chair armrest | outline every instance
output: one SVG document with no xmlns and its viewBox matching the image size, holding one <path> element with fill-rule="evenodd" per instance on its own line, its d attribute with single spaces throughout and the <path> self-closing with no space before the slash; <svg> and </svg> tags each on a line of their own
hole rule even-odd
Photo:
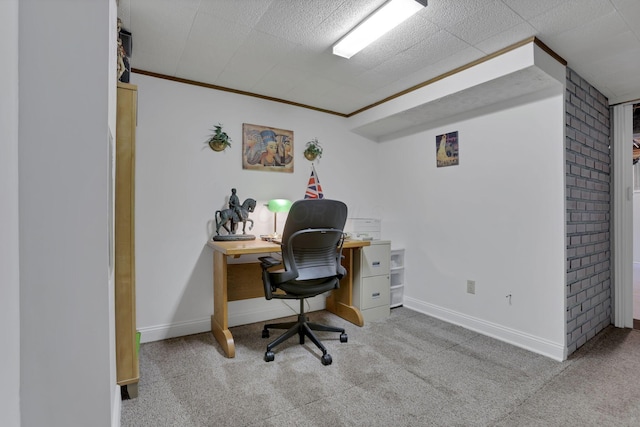
<svg viewBox="0 0 640 427">
<path fill-rule="evenodd" d="M 275 285 L 272 283 L 271 278 L 270 272 L 267 270 L 270 268 L 281 264 L 282 262 L 279 260 L 270 256 L 266 256 L 264 257 L 259 257 L 260 263 L 262 270 L 262 278 L 264 289 L 265 297 L 268 301 L 273 298 L 273 293 L 276 289 Z"/>
<path fill-rule="evenodd" d="M 279 260 L 270 256 L 264 256 L 266 257 L 261 257 L 257 258 L 261 261 L 261 268 L 266 269 L 274 266 L 279 265 L 283 262 Z"/>
</svg>

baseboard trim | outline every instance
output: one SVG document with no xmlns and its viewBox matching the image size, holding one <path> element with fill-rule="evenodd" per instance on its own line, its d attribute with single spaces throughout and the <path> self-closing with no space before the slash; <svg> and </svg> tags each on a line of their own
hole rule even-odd
<svg viewBox="0 0 640 427">
<path fill-rule="evenodd" d="M 640 319 L 633 319 L 633 329 L 637 329 L 640 330 Z"/>
<path fill-rule="evenodd" d="M 261 304 L 257 307 L 256 300 L 249 300 L 230 302 L 228 321 L 230 327 L 265 321 L 297 314 L 299 308 L 297 300 L 272 300 L 268 302 L 263 299 L 258 299 Z M 140 343 L 145 343 L 211 331 L 211 316 L 207 317 L 185 321 L 138 328 L 141 335 Z M 306 311 L 317 311 L 325 308 L 325 297 L 319 296 L 308 300 Z"/>
<path fill-rule="evenodd" d="M 141 334 L 140 341 L 142 343 L 152 342 L 166 339 L 189 335 L 205 332 L 211 330 L 211 324 L 210 317 L 181 322 L 177 322 L 146 327 L 137 328 Z"/>
<path fill-rule="evenodd" d="M 542 355 L 558 361 L 566 360 L 567 354 L 565 346 L 554 342 L 513 329 L 441 307 L 409 297 L 405 296 L 403 301 L 404 306 L 411 309 L 482 334 L 516 346 Z"/>
</svg>

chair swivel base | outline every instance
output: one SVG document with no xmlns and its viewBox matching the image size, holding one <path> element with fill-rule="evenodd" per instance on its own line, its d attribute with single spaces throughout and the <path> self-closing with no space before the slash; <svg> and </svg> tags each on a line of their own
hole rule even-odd
<svg viewBox="0 0 640 427">
<path fill-rule="evenodd" d="M 269 344 L 268 344 L 264 359 L 267 362 L 273 361 L 275 357 L 273 350 L 274 347 L 297 334 L 301 345 L 305 344 L 305 337 L 308 337 L 323 353 L 321 359 L 322 365 L 330 365 L 333 359 L 324 346 L 312 331 L 321 331 L 336 332 L 340 333 L 340 342 L 347 342 L 348 338 L 345 329 L 308 322 L 308 319 L 305 314 L 298 314 L 298 322 L 292 322 L 272 324 L 266 324 L 263 329 L 262 334 L 263 338 L 269 338 L 269 328 L 274 329 L 287 329 L 287 331 Z"/>
</svg>

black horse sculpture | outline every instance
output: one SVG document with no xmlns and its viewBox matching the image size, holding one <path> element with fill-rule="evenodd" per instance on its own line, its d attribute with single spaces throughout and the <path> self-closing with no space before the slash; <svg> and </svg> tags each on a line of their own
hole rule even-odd
<svg viewBox="0 0 640 427">
<path fill-rule="evenodd" d="M 240 215 L 230 208 L 222 210 L 217 210 L 215 213 L 216 227 L 216 234 L 219 235 L 219 230 L 221 226 L 230 234 L 236 234 L 237 227 L 239 222 L 243 223 L 242 234 L 246 234 L 245 228 L 247 222 L 250 222 L 249 230 L 251 230 L 253 226 L 253 220 L 248 218 L 249 214 L 255 211 L 256 201 L 251 198 L 247 198 L 239 208 L 240 212 Z M 230 227 L 226 224 L 230 222 Z"/>
</svg>

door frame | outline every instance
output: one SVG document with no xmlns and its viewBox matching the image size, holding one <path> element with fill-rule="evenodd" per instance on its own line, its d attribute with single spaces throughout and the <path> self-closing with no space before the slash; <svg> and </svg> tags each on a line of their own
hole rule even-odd
<svg viewBox="0 0 640 427">
<path fill-rule="evenodd" d="M 633 328 L 633 187 L 632 154 L 633 122 L 633 103 L 614 105 L 612 111 L 613 136 L 611 145 L 613 178 L 612 185 L 613 207 L 612 224 L 613 234 L 612 241 L 613 245 L 612 256 L 614 265 L 613 276 L 613 300 L 614 326 L 624 328 Z"/>
</svg>

